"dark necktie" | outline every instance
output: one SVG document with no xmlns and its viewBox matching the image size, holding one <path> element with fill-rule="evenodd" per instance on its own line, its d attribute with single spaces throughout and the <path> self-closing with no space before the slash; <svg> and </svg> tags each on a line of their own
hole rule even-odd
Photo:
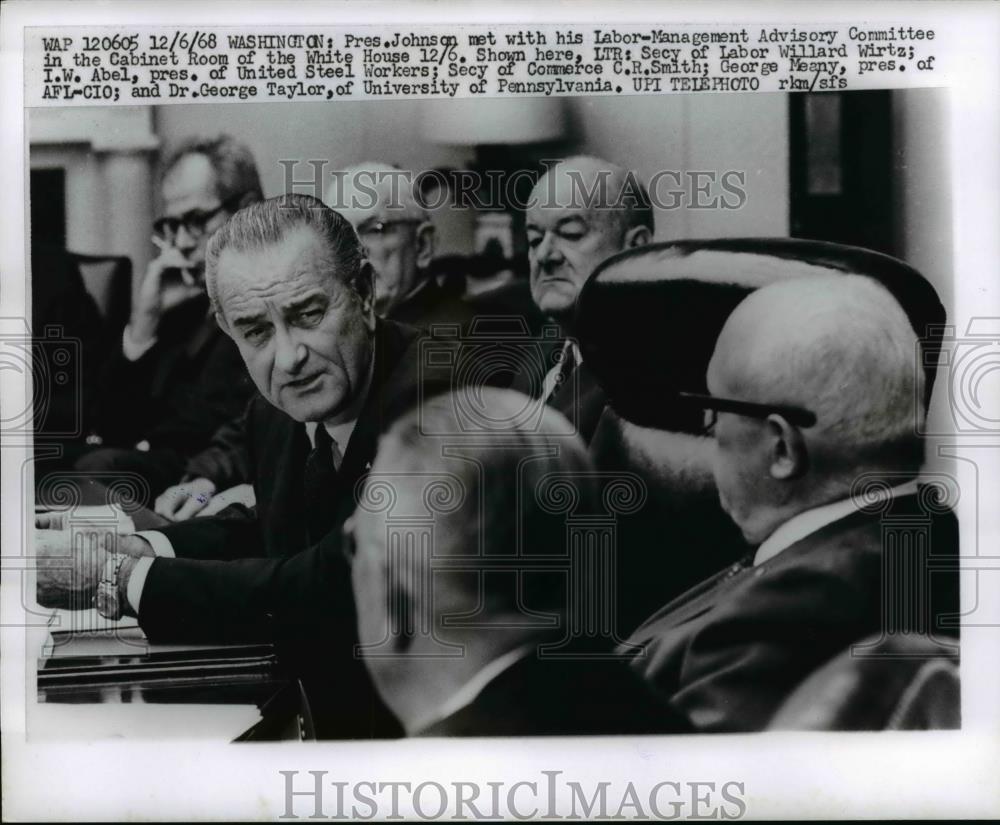
<svg viewBox="0 0 1000 825">
<path fill-rule="evenodd" d="M 337 478 L 337 473 L 333 459 L 333 440 L 323 425 L 319 424 L 315 431 L 315 446 L 306 459 L 304 474 L 304 502 L 308 538 L 311 543 L 317 542 L 332 528 L 336 515 L 334 486 Z"/>
</svg>

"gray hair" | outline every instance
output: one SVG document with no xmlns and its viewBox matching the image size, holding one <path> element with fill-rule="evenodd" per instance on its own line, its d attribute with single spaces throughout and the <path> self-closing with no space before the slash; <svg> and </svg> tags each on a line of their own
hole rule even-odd
<svg viewBox="0 0 1000 825">
<path fill-rule="evenodd" d="M 923 442 L 919 435 L 924 416 L 923 399 L 924 372 L 917 361 L 917 339 L 909 320 L 893 296 L 875 280 L 861 275 L 832 275 L 794 279 L 771 284 L 751 294 L 730 316 L 717 343 L 716 356 L 724 355 L 727 384 L 747 400 L 803 406 L 815 412 L 818 423 L 807 431 L 811 444 L 842 482 L 860 468 L 890 468 L 916 473 L 923 461 Z"/>
<path fill-rule="evenodd" d="M 575 501 L 574 513 L 599 513 L 594 467 L 582 441 L 572 433 L 571 424 L 557 411 L 540 402 L 540 416 L 527 422 L 522 414 L 534 400 L 514 390 L 485 387 L 465 387 L 434 397 L 400 417 L 381 439 L 374 477 L 381 462 L 388 462 L 393 471 L 426 471 L 428 467 L 460 473 L 466 485 L 466 505 L 449 517 L 449 530 L 441 545 L 434 548 L 435 556 L 470 555 L 480 546 L 486 554 L 514 554 L 518 530 L 526 540 L 521 548 L 522 570 L 529 573 L 534 565 L 531 555 L 568 553 L 564 512 L 551 503 L 565 495 Z M 565 594 L 554 590 L 550 574 L 538 572 L 522 577 L 523 594 L 535 605 L 560 608 L 565 606 Z M 518 609 L 511 593 L 488 576 L 484 578 L 484 596 L 493 607 L 510 610 Z M 454 437 L 435 437 L 426 433 L 463 433 L 462 439 L 473 439 L 461 456 L 451 458 L 442 455 L 444 445 L 457 443 Z M 474 407 L 487 410 L 491 420 L 472 421 L 462 412 Z M 478 587 L 466 577 L 454 576 L 453 588 L 471 587 L 470 597 Z M 479 518 L 475 518 L 471 503 L 481 503 Z"/>
<path fill-rule="evenodd" d="M 215 174 L 215 184 L 216 194 L 223 203 L 242 199 L 242 205 L 263 199 L 263 193 L 258 171 L 252 152 L 245 144 L 227 135 L 223 134 L 213 137 L 194 137 L 186 139 L 174 149 L 164 164 L 164 179 L 185 156 L 200 154 L 207 158 Z"/>
<path fill-rule="evenodd" d="M 419 197 L 416 187 L 417 178 L 398 166 L 378 161 L 369 160 L 348 167 L 335 174 L 337 185 L 336 194 L 325 199 L 330 207 L 349 213 L 355 209 L 367 210 L 382 205 L 397 211 L 403 216 L 429 222 L 429 216 Z"/>
<path fill-rule="evenodd" d="M 329 256 L 328 262 L 330 274 L 340 282 L 356 290 L 363 259 L 361 244 L 354 230 L 346 219 L 314 197 L 301 194 L 286 194 L 251 204 L 235 213 L 210 239 L 206 248 L 206 288 L 213 310 L 222 318 L 217 285 L 217 271 L 220 254 L 227 249 L 242 253 L 255 251 L 278 243 L 294 231 L 304 228 L 312 229 L 322 239 Z"/>
</svg>

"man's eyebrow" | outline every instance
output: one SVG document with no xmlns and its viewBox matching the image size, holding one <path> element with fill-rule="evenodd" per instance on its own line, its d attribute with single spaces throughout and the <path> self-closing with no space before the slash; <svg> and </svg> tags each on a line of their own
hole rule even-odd
<svg viewBox="0 0 1000 825">
<path fill-rule="evenodd" d="M 281 307 L 285 311 L 297 311 L 314 304 L 323 302 L 329 299 L 325 291 L 317 289 L 301 297 L 292 299 Z"/>
<path fill-rule="evenodd" d="M 235 327 L 249 327 L 266 319 L 266 313 L 262 312 L 258 312 L 256 313 L 249 313 L 234 316 L 231 322 Z"/>
</svg>

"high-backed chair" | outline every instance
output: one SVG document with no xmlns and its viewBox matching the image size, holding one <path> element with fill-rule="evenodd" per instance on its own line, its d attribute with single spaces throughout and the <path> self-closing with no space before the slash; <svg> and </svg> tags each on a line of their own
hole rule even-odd
<svg viewBox="0 0 1000 825">
<path fill-rule="evenodd" d="M 853 731 L 956 729 L 961 727 L 958 655 L 942 655 L 941 644 L 918 635 L 901 635 L 887 639 L 873 637 L 852 646 L 815 671 L 788 697 L 769 724 L 770 730 Z M 877 649 L 878 655 L 865 655 L 866 651 Z"/>
<path fill-rule="evenodd" d="M 577 305 L 576 328 L 584 361 L 597 377 L 616 410 L 634 423 L 668 429 L 691 423 L 672 401 L 678 391 L 705 393 L 705 372 L 719 332 L 729 314 L 751 291 L 775 281 L 824 273 L 862 274 L 877 280 L 892 293 L 906 313 L 921 343 L 927 377 L 925 403 L 929 398 L 947 315 L 932 284 L 911 266 L 890 256 L 868 250 L 826 242 L 779 238 L 747 238 L 657 243 L 613 255 L 598 266 L 581 291 Z"/>
<path fill-rule="evenodd" d="M 616 254 L 598 266 L 583 287 L 577 302 L 575 326 L 583 359 L 606 393 L 615 414 L 606 412 L 591 443 L 591 452 L 602 469 L 639 473 L 646 480 L 650 496 L 640 512 L 619 519 L 619 617 L 624 628 L 636 624 L 672 598 L 748 552 L 741 535 L 720 508 L 706 452 L 667 434 L 696 434 L 702 430 L 702 411 L 681 403 L 679 392 L 706 393 L 706 371 L 719 334 L 730 313 L 751 291 L 776 281 L 828 273 L 863 274 L 880 282 L 896 297 L 923 343 L 927 402 L 946 316 L 934 287 L 911 266 L 881 253 L 830 243 L 792 239 L 766 238 L 655 243 Z"/>
</svg>

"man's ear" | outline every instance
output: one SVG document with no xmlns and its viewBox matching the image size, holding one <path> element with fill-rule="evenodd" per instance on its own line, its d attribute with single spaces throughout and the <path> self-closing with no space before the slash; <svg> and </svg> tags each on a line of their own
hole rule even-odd
<svg viewBox="0 0 1000 825">
<path fill-rule="evenodd" d="M 648 226 L 638 225 L 629 228 L 625 233 L 623 249 L 629 249 L 646 245 L 652 241 L 652 233 Z"/>
<path fill-rule="evenodd" d="M 255 192 L 247 192 L 242 196 L 238 202 L 234 212 L 261 200 L 261 196 Z"/>
<path fill-rule="evenodd" d="M 218 326 L 225 334 L 231 338 L 233 338 L 233 334 L 222 313 L 216 310 L 213 315 Z"/>
<path fill-rule="evenodd" d="M 417 226 L 416 233 L 416 264 L 419 269 L 424 270 L 429 267 L 434 257 L 436 241 L 436 236 L 435 229 L 432 223 L 428 221 L 424 221 Z"/>
<path fill-rule="evenodd" d="M 374 269 L 368 260 L 364 259 L 357 275 L 354 280 L 354 287 L 361 300 L 363 313 L 370 331 L 374 331 L 375 325 L 375 318 L 374 303 L 375 299 L 374 288 Z"/>
<path fill-rule="evenodd" d="M 790 480 L 802 477 L 808 471 L 809 465 L 808 450 L 802 432 L 779 414 L 771 414 L 766 421 L 770 443 L 770 465 L 769 469 L 771 477 L 777 480 Z"/>
</svg>

